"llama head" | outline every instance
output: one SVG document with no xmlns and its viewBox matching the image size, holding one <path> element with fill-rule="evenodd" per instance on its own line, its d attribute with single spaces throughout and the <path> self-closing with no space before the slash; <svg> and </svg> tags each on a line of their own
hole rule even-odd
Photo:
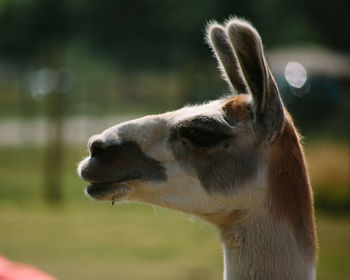
<svg viewBox="0 0 350 280">
<path fill-rule="evenodd" d="M 280 132 L 285 122 L 285 114 L 276 84 L 265 59 L 261 40 L 256 30 L 247 22 L 236 19 L 232 19 L 224 25 L 213 23 L 207 27 L 207 40 L 217 58 L 224 77 L 233 91 L 237 94 L 201 105 L 184 107 L 179 110 L 158 115 L 153 115 L 122 123 L 108 129 L 90 138 L 88 146 L 91 155 L 79 164 L 78 172 L 82 178 L 90 183 L 87 189 L 87 194 L 99 200 L 120 200 L 139 201 L 178 210 L 200 216 L 214 223 L 219 223 L 218 218 L 222 219 L 234 210 L 245 210 L 258 209 L 265 196 L 269 146 Z"/>
</svg>

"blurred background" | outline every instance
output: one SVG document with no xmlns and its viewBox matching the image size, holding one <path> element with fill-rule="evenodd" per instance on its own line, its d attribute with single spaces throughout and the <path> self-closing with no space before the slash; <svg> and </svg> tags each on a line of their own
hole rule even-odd
<svg viewBox="0 0 350 280">
<path fill-rule="evenodd" d="M 90 136 L 122 121 L 148 114 L 172 110 L 189 103 L 196 103 L 218 98 L 228 92 L 225 82 L 221 80 L 215 61 L 203 38 L 203 32 L 208 21 L 213 19 L 222 22 L 231 15 L 243 17 L 252 22 L 261 34 L 270 65 L 278 83 L 284 101 L 302 135 L 314 192 L 319 242 L 318 279 L 348 279 L 350 272 L 350 41 L 348 29 L 349 4 L 344 0 L 333 0 L 331 4 L 317 0 L 248 0 L 244 1 L 224 0 L 150 0 L 146 1 L 92 0 L 0 0 L 0 254 L 12 260 L 35 265 L 58 279 L 222 279 L 222 254 L 216 231 L 207 224 L 173 212 L 135 204 L 110 205 L 91 201 L 83 193 L 85 183 L 76 176 L 76 164 L 87 154 L 86 143 Z"/>
</svg>

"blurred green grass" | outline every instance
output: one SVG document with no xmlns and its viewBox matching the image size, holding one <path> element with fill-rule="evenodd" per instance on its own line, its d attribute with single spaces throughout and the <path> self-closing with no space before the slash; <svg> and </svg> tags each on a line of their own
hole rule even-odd
<svg viewBox="0 0 350 280">
<path fill-rule="evenodd" d="M 42 179 L 44 151 L 41 147 L 24 147 L 20 148 L 0 148 L 0 253 L 10 259 L 35 265 L 60 279 L 192 279 L 222 279 L 222 253 L 216 230 L 204 223 L 190 217 L 170 211 L 139 204 L 123 204 L 112 207 L 111 204 L 93 202 L 83 194 L 84 183 L 75 175 L 76 164 L 86 153 L 86 148 L 66 147 L 64 155 L 63 185 L 65 200 L 61 206 L 49 205 L 42 200 Z M 347 279 L 350 274 L 350 220 L 348 214 L 333 214 L 317 211 L 317 221 L 319 244 L 318 279 Z M 310 169 L 314 168 L 311 146 L 305 150 L 310 154 Z"/>
</svg>

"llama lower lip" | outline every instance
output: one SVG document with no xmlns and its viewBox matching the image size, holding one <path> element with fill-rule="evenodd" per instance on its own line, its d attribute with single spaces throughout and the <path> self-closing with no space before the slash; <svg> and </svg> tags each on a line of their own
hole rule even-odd
<svg viewBox="0 0 350 280">
<path fill-rule="evenodd" d="M 96 183 L 92 183 L 86 188 L 86 192 L 87 194 L 95 199 L 100 200 L 105 200 L 116 199 L 121 198 L 121 197 L 126 195 L 129 190 L 130 190 L 125 184 L 116 182 L 100 182 Z"/>
</svg>

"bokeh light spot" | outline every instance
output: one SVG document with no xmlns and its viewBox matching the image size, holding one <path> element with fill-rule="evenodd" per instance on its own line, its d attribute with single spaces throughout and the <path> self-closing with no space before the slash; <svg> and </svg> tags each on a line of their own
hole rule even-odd
<svg viewBox="0 0 350 280">
<path fill-rule="evenodd" d="M 307 79 L 307 72 L 303 65 L 297 62 L 288 62 L 285 69 L 284 74 L 285 74 L 285 78 L 290 85 L 295 88 L 302 88 L 305 83 Z"/>
<path fill-rule="evenodd" d="M 40 70 L 36 72 L 32 75 L 31 80 L 30 86 L 32 97 L 37 100 L 41 99 L 45 96 L 57 89 L 59 85 L 60 80 L 59 82 L 60 77 L 58 72 L 52 69 L 45 68 Z"/>
</svg>

